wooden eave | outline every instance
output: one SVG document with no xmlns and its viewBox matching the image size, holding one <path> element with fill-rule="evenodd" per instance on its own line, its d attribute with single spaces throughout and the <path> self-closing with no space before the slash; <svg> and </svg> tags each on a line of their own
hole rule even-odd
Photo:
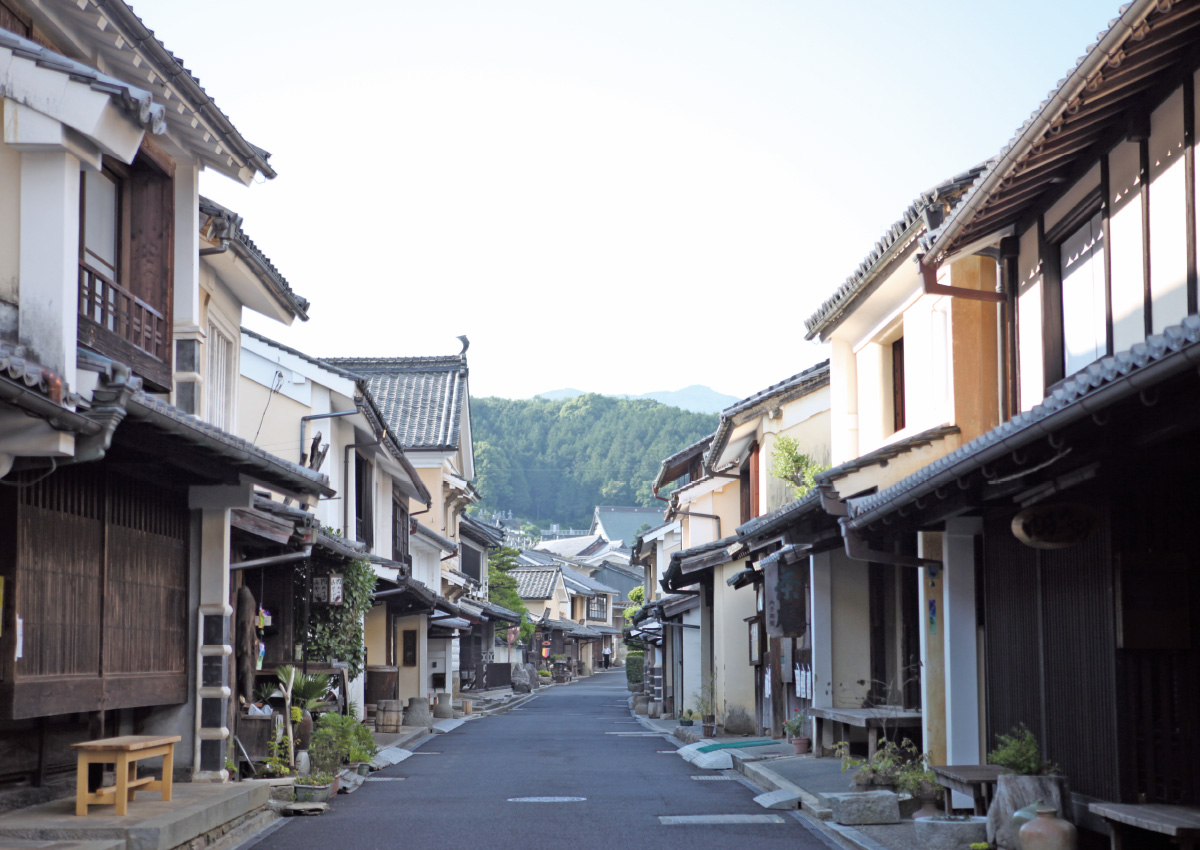
<svg viewBox="0 0 1200 850">
<path fill-rule="evenodd" d="M 1054 200 L 1079 168 L 1104 152 L 1097 145 L 1117 143 L 1132 119 L 1149 114 L 1200 62 L 1200 48 L 1197 44 L 1200 27 L 1200 0 L 1181 0 L 1164 11 L 1151 12 L 1144 24 L 1115 51 L 1082 91 L 1009 172 L 945 249 L 948 255 L 981 237 L 1019 221 L 1031 207 L 1044 207 Z"/>
</svg>

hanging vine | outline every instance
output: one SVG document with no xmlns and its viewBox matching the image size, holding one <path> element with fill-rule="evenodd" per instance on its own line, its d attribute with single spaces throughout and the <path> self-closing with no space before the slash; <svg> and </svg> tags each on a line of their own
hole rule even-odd
<svg viewBox="0 0 1200 850">
<path fill-rule="evenodd" d="M 357 678 L 363 671 L 365 664 L 364 618 L 373 605 L 373 593 L 376 581 L 376 574 L 368 560 L 362 558 L 339 569 L 343 578 L 343 601 L 341 605 L 315 605 L 311 608 L 308 650 L 310 658 L 342 661 L 348 663 L 347 673 L 350 679 Z M 338 570 L 317 566 L 314 570 L 314 576 L 325 576 Z"/>
</svg>

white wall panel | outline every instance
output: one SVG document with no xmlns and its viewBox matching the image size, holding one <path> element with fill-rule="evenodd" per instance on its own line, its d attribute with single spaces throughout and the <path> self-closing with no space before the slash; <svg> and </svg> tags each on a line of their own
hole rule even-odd
<svg viewBox="0 0 1200 850">
<path fill-rule="evenodd" d="M 1019 403 L 1021 410 L 1029 410 L 1044 398 L 1044 381 L 1042 335 L 1042 274 L 1038 251 L 1036 227 L 1031 227 L 1020 238 L 1018 294 Z"/>
<path fill-rule="evenodd" d="M 1139 177 L 1139 145 L 1135 142 L 1124 142 L 1116 147 L 1109 156 L 1110 242 L 1109 246 L 1114 351 L 1126 350 L 1144 338 L 1144 297 L 1141 187 Z"/>
<path fill-rule="evenodd" d="M 1187 269 L 1185 219 L 1186 203 L 1185 166 L 1183 152 L 1183 117 L 1182 90 L 1178 90 L 1151 115 L 1150 168 L 1151 284 L 1153 331 L 1159 334 L 1165 327 L 1179 323 L 1187 313 L 1187 296 L 1186 285 Z"/>
</svg>

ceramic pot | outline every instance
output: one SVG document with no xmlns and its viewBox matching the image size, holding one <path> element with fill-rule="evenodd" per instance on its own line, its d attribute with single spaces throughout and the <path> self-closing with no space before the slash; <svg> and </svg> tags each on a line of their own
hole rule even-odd
<svg viewBox="0 0 1200 850">
<path fill-rule="evenodd" d="M 679 721 L 679 725 L 682 726 L 690 727 L 694 725 L 694 720 L 690 718 L 681 718 Z"/>
<path fill-rule="evenodd" d="M 937 817 L 940 813 L 937 808 L 938 793 L 935 789 L 931 791 L 923 791 L 915 796 L 921 804 L 920 808 L 913 814 L 913 819 L 924 817 Z"/>
<path fill-rule="evenodd" d="M 703 735 L 710 738 L 715 736 L 715 723 L 708 723 L 702 723 L 703 731 Z"/>
<path fill-rule="evenodd" d="M 1018 834 L 1022 850 L 1077 850 L 1078 844 L 1077 829 L 1073 824 L 1057 816 L 1057 809 L 1050 807 L 1037 808 L 1037 816 L 1022 826 Z"/>
<path fill-rule="evenodd" d="M 298 750 L 307 750 L 311 741 L 314 723 L 311 713 L 307 709 L 302 709 L 300 722 L 294 725 L 295 743 Z"/>
<path fill-rule="evenodd" d="M 805 754 L 809 753 L 810 740 L 808 737 L 793 737 L 791 740 L 796 755 Z"/>
<path fill-rule="evenodd" d="M 357 772 L 360 776 L 367 777 L 370 773 L 371 764 L 368 762 L 361 762 L 357 764 Z"/>
</svg>

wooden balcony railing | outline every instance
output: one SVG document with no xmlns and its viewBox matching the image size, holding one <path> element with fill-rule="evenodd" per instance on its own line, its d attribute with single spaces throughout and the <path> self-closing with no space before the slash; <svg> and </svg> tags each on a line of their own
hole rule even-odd
<svg viewBox="0 0 1200 850">
<path fill-rule="evenodd" d="M 139 298 L 81 259 L 79 263 L 79 314 L 86 322 L 109 332 L 161 363 L 170 363 L 170 329 L 164 314 Z"/>
</svg>

